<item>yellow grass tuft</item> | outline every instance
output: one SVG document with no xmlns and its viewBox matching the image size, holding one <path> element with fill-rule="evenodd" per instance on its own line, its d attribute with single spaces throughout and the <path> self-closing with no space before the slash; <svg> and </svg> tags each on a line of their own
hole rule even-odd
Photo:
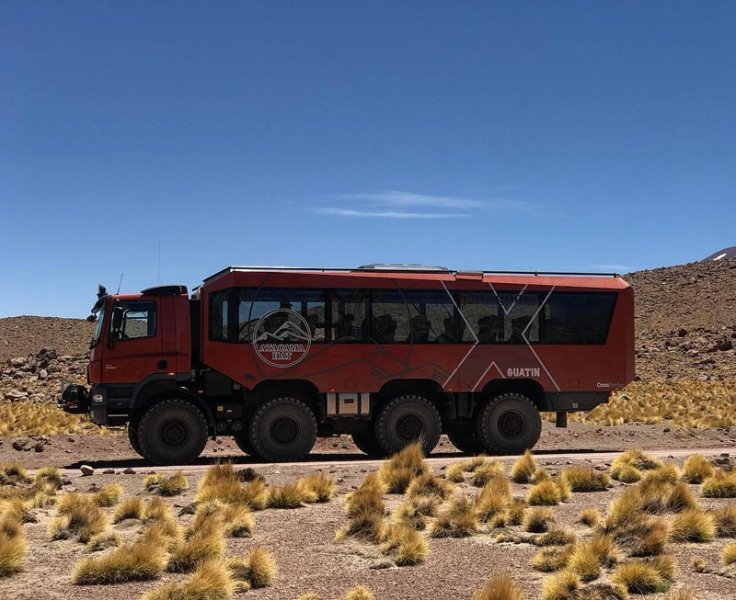
<svg viewBox="0 0 736 600">
<path fill-rule="evenodd" d="M 614 571 L 611 578 L 614 582 L 623 586 L 631 593 L 640 594 L 661 593 L 667 591 L 670 585 L 670 581 L 663 577 L 655 565 L 642 561 L 630 561 L 619 565 Z"/>
<path fill-rule="evenodd" d="M 251 511 L 246 505 L 230 504 L 223 504 L 217 500 L 198 505 L 192 527 L 195 530 L 202 524 L 204 520 L 214 516 L 221 518 L 225 533 L 230 537 L 246 537 L 251 534 L 255 523 Z"/>
<path fill-rule="evenodd" d="M 73 582 L 78 585 L 99 584 L 110 584 L 131 581 L 148 580 L 158 578 L 163 572 L 166 562 L 166 555 L 165 548 L 144 537 L 135 542 L 120 546 L 109 553 L 97 558 L 85 558 L 75 565 L 72 576 Z"/>
<path fill-rule="evenodd" d="M 319 471 L 315 471 L 302 480 L 304 486 L 311 492 L 310 497 L 314 497 L 316 502 L 323 503 L 328 502 L 332 497 L 334 493 L 335 483 L 333 478 Z"/>
<path fill-rule="evenodd" d="M 22 526 L 20 522 L 7 515 L 3 515 L 2 521 L 0 521 L 0 577 L 8 577 L 22 570 L 23 564 L 27 549 L 27 543 L 23 537 Z"/>
<path fill-rule="evenodd" d="M 707 542 L 714 539 L 716 532 L 715 520 L 712 514 L 693 509 L 688 509 L 676 515 L 672 522 L 672 526 L 670 534 L 670 540 L 677 542 Z"/>
<path fill-rule="evenodd" d="M 492 479 L 479 491 L 476 497 L 476 507 L 479 520 L 483 522 L 487 522 L 501 514 L 506 510 L 511 498 L 510 482 L 504 477 L 497 477 Z"/>
<path fill-rule="evenodd" d="M 714 474 L 703 481 L 701 492 L 702 497 L 715 498 L 736 498 L 736 470 L 728 472 L 718 469 Z"/>
<path fill-rule="evenodd" d="M 375 600 L 375 596 L 373 594 L 369 589 L 361 585 L 359 585 L 354 587 L 347 591 L 344 597 L 344 600 Z"/>
<path fill-rule="evenodd" d="M 269 494 L 264 480 L 256 475 L 251 479 L 252 469 L 235 472 L 230 462 L 210 467 L 200 481 L 196 498 L 196 502 L 207 502 L 213 500 L 219 500 L 226 504 L 244 504 L 254 510 L 262 510 L 267 506 Z"/>
<path fill-rule="evenodd" d="M 111 532 L 107 531 L 93 536 L 89 541 L 87 545 L 90 552 L 98 552 L 110 548 L 119 546 L 122 540 L 116 532 Z"/>
<path fill-rule="evenodd" d="M 142 596 L 141 600 L 226 600 L 232 596 L 235 587 L 226 566 L 213 561 L 209 561 L 200 565 L 194 573 L 182 583 L 170 582 L 148 591 Z"/>
<path fill-rule="evenodd" d="M 517 526 L 522 524 L 527 507 L 526 501 L 519 498 L 513 498 L 509 504 L 506 513 L 506 519 L 507 525 Z"/>
<path fill-rule="evenodd" d="M 142 519 L 144 511 L 144 504 L 141 498 L 135 497 L 134 498 L 130 498 L 119 504 L 113 514 L 113 522 L 116 523 L 126 519 Z"/>
<path fill-rule="evenodd" d="M 180 471 L 179 471 L 167 477 L 162 477 L 153 485 L 146 485 L 146 488 L 150 491 L 154 491 L 160 495 L 170 497 L 182 494 L 188 487 L 188 481 L 185 475 Z"/>
<path fill-rule="evenodd" d="M 530 480 L 530 484 L 537 484 L 545 481 L 549 481 L 553 478 L 546 468 L 540 467 L 535 471 Z"/>
<path fill-rule="evenodd" d="M 425 561 L 428 551 L 428 545 L 424 537 L 413 528 L 399 525 L 400 526 L 392 526 L 383 549 L 384 554 L 395 553 L 394 563 L 399 566 L 405 566 L 421 564 Z"/>
<path fill-rule="evenodd" d="M 204 519 L 201 519 L 186 532 L 185 540 L 176 545 L 171 554 L 168 565 L 168 570 L 172 572 L 192 572 L 198 564 L 210 560 L 218 560 L 223 557 L 225 548 L 223 519 L 218 515 L 212 515 Z"/>
<path fill-rule="evenodd" d="M 407 526 L 419 530 L 425 529 L 428 517 L 434 516 L 440 501 L 436 496 L 422 496 L 412 498 L 398 505 L 392 513 L 391 518 L 393 524 Z"/>
<path fill-rule="evenodd" d="M 310 500 L 316 501 L 316 495 L 301 481 L 285 483 L 284 485 L 272 487 L 269 491 L 268 507 L 272 508 L 291 509 L 301 507 L 306 502 Z"/>
<path fill-rule="evenodd" d="M 578 516 L 578 522 L 579 522 L 589 527 L 595 527 L 599 524 L 601 520 L 601 516 L 599 512 L 596 508 L 588 508 L 580 512 Z"/>
<path fill-rule="evenodd" d="M 379 478 L 385 485 L 389 493 L 404 493 L 409 484 L 414 477 L 425 474 L 429 472 L 429 468 L 423 456 L 421 441 L 417 441 L 405 447 L 400 451 L 392 456 L 382 464 L 378 472 Z"/>
<path fill-rule="evenodd" d="M 736 537 L 736 505 L 728 505 L 712 512 L 716 526 L 717 534 L 720 537 Z"/>
<path fill-rule="evenodd" d="M 577 548 L 571 558 L 568 565 L 568 569 L 573 572 L 584 582 L 589 582 L 598 578 L 601 574 L 601 567 L 597 559 L 594 555 L 584 552 Z"/>
<path fill-rule="evenodd" d="M 583 587 L 576 592 L 575 600 L 627 600 L 629 596 L 626 588 L 618 584 L 602 583 L 597 583 Z"/>
<path fill-rule="evenodd" d="M 445 474 L 446 479 L 451 482 L 456 483 L 462 483 L 464 480 L 464 472 L 465 466 L 464 462 L 457 462 L 452 464 L 446 469 Z"/>
<path fill-rule="evenodd" d="M 277 565 L 270 551 L 264 547 L 259 546 L 253 549 L 247 557 L 231 559 L 228 563 L 228 566 L 232 575 L 241 585 L 244 581 L 248 587 L 257 588 L 267 587 L 273 585 L 277 572 Z"/>
<path fill-rule="evenodd" d="M 447 499 L 455 488 L 449 482 L 431 473 L 425 473 L 414 478 L 409 485 L 406 491 L 408 497 L 433 496 L 443 499 Z"/>
<path fill-rule="evenodd" d="M 722 554 L 722 560 L 725 565 L 730 565 L 736 563 L 736 543 L 730 543 L 723 547 Z"/>
<path fill-rule="evenodd" d="M 541 600 L 576 600 L 576 592 L 580 586 L 580 578 L 574 573 L 567 570 L 562 570 L 547 577 L 543 582 L 541 596 Z"/>
<path fill-rule="evenodd" d="M 662 466 L 661 461 L 644 453 L 638 449 L 632 449 L 623 453 L 614 459 L 611 466 L 611 477 L 625 483 L 632 483 L 641 479 L 642 475 L 641 471 L 653 470 Z"/>
<path fill-rule="evenodd" d="M 122 486 L 116 483 L 112 483 L 103 487 L 94 494 L 94 500 L 97 505 L 101 507 L 111 507 L 118 503 L 122 495 Z"/>
<path fill-rule="evenodd" d="M 439 514 L 437 518 L 432 524 L 430 528 L 430 535 L 437 538 L 446 537 L 466 537 L 474 534 L 477 530 L 478 524 L 474 504 L 470 499 L 463 495 L 459 494 L 450 499 L 446 508 Z"/>
<path fill-rule="evenodd" d="M 544 572 L 555 572 L 561 570 L 567 566 L 574 551 L 574 545 L 570 545 L 562 547 L 543 547 L 536 553 L 532 560 L 532 565 L 534 569 Z"/>
<path fill-rule="evenodd" d="M 609 532 L 626 526 L 640 519 L 641 514 L 644 509 L 644 504 L 641 495 L 636 488 L 627 489 L 620 495 L 614 498 L 610 504 L 607 512 L 605 524 L 605 530 Z"/>
<path fill-rule="evenodd" d="M 576 535 L 572 532 L 560 529 L 551 529 L 547 532 L 536 536 L 531 540 L 533 544 L 539 546 L 560 546 L 572 544 L 576 541 Z"/>
<path fill-rule="evenodd" d="M 531 452 L 527 450 L 524 455 L 515 461 L 511 469 L 511 479 L 517 483 L 529 483 L 537 468 L 536 462 Z"/>
<path fill-rule="evenodd" d="M 43 467 L 36 472 L 35 481 L 37 484 L 44 483 L 52 485 L 57 490 L 61 488 L 63 484 L 63 477 L 60 470 L 55 467 Z"/>
<path fill-rule="evenodd" d="M 527 532 L 532 533 L 543 533 L 548 531 L 550 524 L 555 522 L 554 512 L 550 508 L 542 507 L 535 507 L 526 511 L 522 524 L 522 529 Z"/>
<path fill-rule="evenodd" d="M 53 540 L 66 539 L 77 535 L 79 542 L 86 543 L 95 535 L 103 532 L 107 525 L 107 520 L 104 514 L 91 495 L 85 494 L 71 493 L 63 495 L 59 500 L 57 506 L 58 516 L 52 520 L 49 526 L 49 537 Z"/>
<path fill-rule="evenodd" d="M 472 481 L 473 485 L 477 487 L 482 487 L 495 478 L 504 476 L 504 465 L 499 461 L 494 459 L 483 463 L 474 470 Z"/>
<path fill-rule="evenodd" d="M 532 486 L 528 493 L 527 498 L 528 504 L 532 506 L 553 506 L 559 504 L 561 500 L 561 494 L 560 489 L 556 483 L 550 480 L 547 480 Z"/>
<path fill-rule="evenodd" d="M 492 577 L 481 590 L 477 591 L 473 596 L 473 600 L 524 600 L 524 595 L 522 589 L 507 574 L 499 574 Z"/>
<path fill-rule="evenodd" d="M 677 482 L 681 477 L 680 472 L 677 466 L 671 463 L 665 463 L 660 466 L 652 470 L 647 471 L 642 478 L 642 482 L 653 481 L 672 483 Z"/>
<path fill-rule="evenodd" d="M 87 416 L 66 413 L 58 409 L 55 404 L 32 402 L 18 402 L 0 401 L 0 436 L 12 435 L 16 436 L 69 434 L 83 432 L 103 435 L 109 433 L 106 429 L 99 427 L 91 422 Z"/>
<path fill-rule="evenodd" d="M 711 477 L 714 473 L 714 467 L 702 454 L 693 454 L 685 462 L 683 468 L 682 479 L 688 483 L 695 484 L 701 484 L 706 478 Z"/>
<path fill-rule="evenodd" d="M 605 473 L 597 471 L 591 467 L 571 467 L 563 470 L 561 480 L 566 482 L 570 487 L 573 492 L 585 492 L 606 491 L 610 483 L 609 476 Z"/>
</svg>

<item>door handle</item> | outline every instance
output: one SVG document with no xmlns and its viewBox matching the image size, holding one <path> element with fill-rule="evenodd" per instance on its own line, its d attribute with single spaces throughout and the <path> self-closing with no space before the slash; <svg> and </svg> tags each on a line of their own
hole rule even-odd
<svg viewBox="0 0 736 600">
<path fill-rule="evenodd" d="M 168 368 L 168 364 L 166 360 L 160 360 L 157 364 L 156 368 L 159 369 L 164 370 Z"/>
</svg>

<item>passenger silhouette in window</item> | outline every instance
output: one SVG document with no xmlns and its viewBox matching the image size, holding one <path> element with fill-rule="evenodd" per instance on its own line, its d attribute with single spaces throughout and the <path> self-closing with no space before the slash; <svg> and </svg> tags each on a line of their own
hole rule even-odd
<svg viewBox="0 0 736 600">
<path fill-rule="evenodd" d="M 458 337 L 456 330 L 455 322 L 452 317 L 448 317 L 443 320 L 444 331 L 438 336 L 437 341 L 439 343 L 457 343 Z"/>
<path fill-rule="evenodd" d="M 502 336 L 502 317 L 495 315 L 487 315 L 478 319 L 478 341 L 481 343 L 493 343 L 499 341 Z"/>
<path fill-rule="evenodd" d="M 410 327 L 410 335 L 407 341 L 411 341 L 414 343 L 428 343 L 431 329 L 431 324 L 425 315 L 417 315 L 411 318 Z"/>
</svg>

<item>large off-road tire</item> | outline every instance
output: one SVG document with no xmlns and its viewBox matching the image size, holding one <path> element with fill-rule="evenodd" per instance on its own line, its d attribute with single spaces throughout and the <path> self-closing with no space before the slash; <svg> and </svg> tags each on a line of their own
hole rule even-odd
<svg viewBox="0 0 736 600">
<path fill-rule="evenodd" d="M 481 441 L 480 441 L 474 428 L 464 428 L 450 431 L 447 434 L 450 441 L 456 448 L 462 452 L 475 455 L 485 452 L 485 449 Z"/>
<path fill-rule="evenodd" d="M 133 450 L 141 457 L 146 458 L 143 453 L 138 439 L 137 428 L 137 423 L 130 422 L 127 429 L 129 442 Z"/>
<path fill-rule="evenodd" d="M 476 430 L 477 436 L 486 452 L 490 454 L 517 454 L 533 447 L 540 437 L 542 424 L 540 415 L 536 407 L 527 396 L 516 393 L 506 393 L 492 398 L 483 405 L 478 416 Z"/>
<path fill-rule="evenodd" d="M 301 460 L 309 454 L 315 444 L 317 432 L 317 422 L 313 412 L 300 398 L 284 396 L 268 401 L 258 408 L 252 418 L 248 429 L 250 443 L 257 456 L 272 462 Z"/>
<path fill-rule="evenodd" d="M 185 464 L 194 460 L 200 455 L 207 442 L 208 427 L 205 417 L 198 407 L 188 400 L 179 398 L 172 398 L 157 402 L 144 413 L 138 423 L 137 436 L 142 455 L 157 464 Z"/>
<path fill-rule="evenodd" d="M 375 425 L 376 438 L 379 446 L 386 455 L 394 454 L 406 446 L 420 439 L 422 440 L 423 451 L 426 456 L 434 449 L 438 442 L 442 431 L 442 424 L 440 414 L 432 403 L 426 398 L 416 395 L 401 395 L 390 400 L 380 409 Z"/>
<path fill-rule="evenodd" d="M 375 458 L 382 458 L 387 456 L 378 443 L 373 429 L 366 431 L 352 434 L 351 436 L 354 443 L 361 451 L 370 457 Z"/>
</svg>

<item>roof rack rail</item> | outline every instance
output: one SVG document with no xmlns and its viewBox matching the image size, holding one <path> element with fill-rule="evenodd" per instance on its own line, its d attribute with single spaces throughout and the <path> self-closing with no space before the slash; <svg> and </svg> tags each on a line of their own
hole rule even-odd
<svg viewBox="0 0 736 600">
<path fill-rule="evenodd" d="M 437 272 L 448 272 L 452 271 L 448 267 L 440 266 L 432 266 L 416 264 L 394 263 L 373 263 L 356 267 L 354 270 L 364 270 L 377 271 L 381 270 L 392 271 L 408 271 Z"/>
</svg>

